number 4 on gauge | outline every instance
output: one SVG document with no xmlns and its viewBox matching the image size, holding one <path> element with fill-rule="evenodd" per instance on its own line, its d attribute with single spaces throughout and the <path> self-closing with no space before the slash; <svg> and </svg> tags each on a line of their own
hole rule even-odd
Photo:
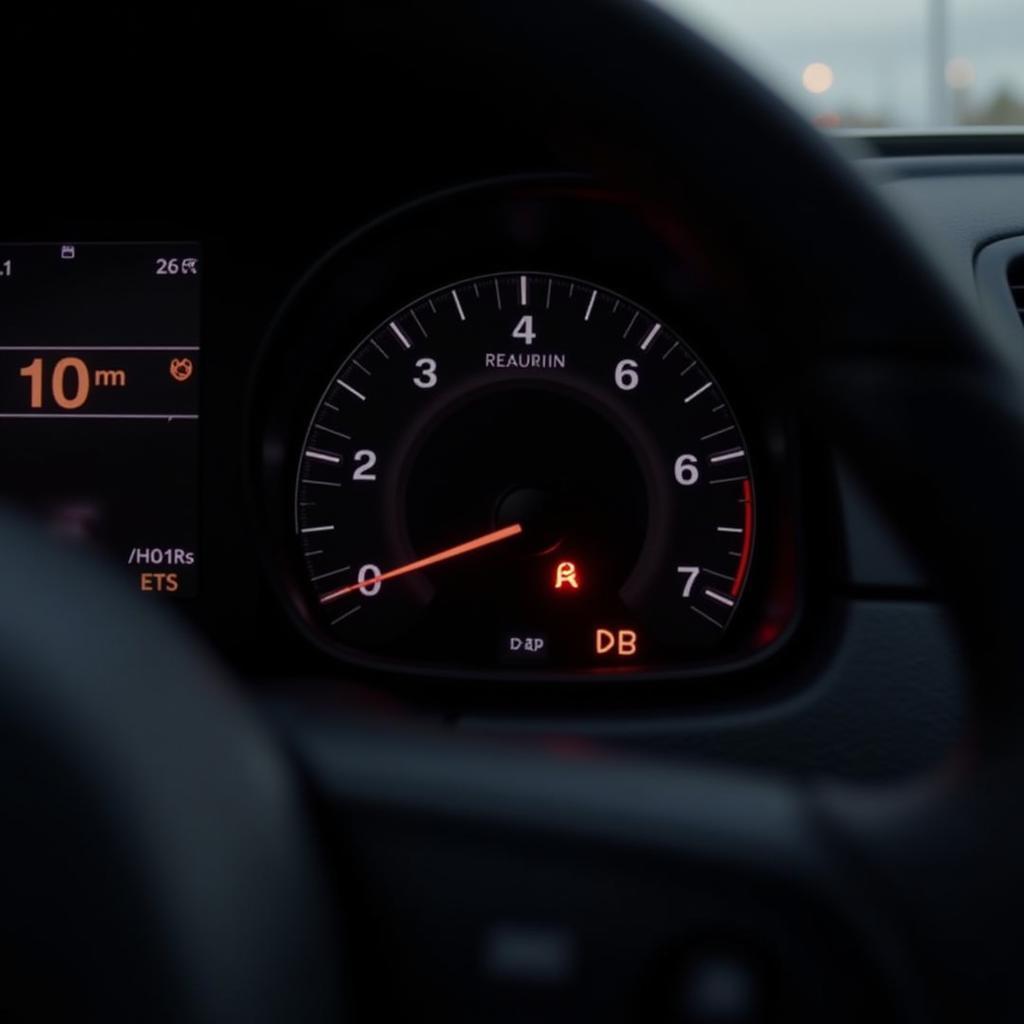
<svg viewBox="0 0 1024 1024">
<path fill-rule="evenodd" d="M 531 345 L 536 338 L 536 333 L 534 329 L 533 315 L 523 315 L 512 332 L 512 337 L 518 339 L 523 340 L 527 345 Z"/>
</svg>

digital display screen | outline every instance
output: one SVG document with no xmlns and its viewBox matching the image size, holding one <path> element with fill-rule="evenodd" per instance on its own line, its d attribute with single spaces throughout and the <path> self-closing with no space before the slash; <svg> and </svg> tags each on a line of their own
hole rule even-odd
<svg viewBox="0 0 1024 1024">
<path fill-rule="evenodd" d="M 201 250 L 196 243 L 84 243 L 0 244 L 0 426 L 5 440 L 0 449 L 0 476 L 4 498 L 59 534 L 100 550 L 143 593 L 194 596 L 198 583 L 198 443 Z"/>
</svg>

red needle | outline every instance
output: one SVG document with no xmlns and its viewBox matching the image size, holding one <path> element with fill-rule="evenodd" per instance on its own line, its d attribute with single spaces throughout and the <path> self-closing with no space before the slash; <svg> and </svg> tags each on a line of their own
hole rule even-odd
<svg viewBox="0 0 1024 1024">
<path fill-rule="evenodd" d="M 492 532 L 381 574 L 330 592 L 320 597 L 320 603 L 325 604 L 358 589 L 370 587 L 374 585 L 427 567 L 462 555 L 523 533 L 522 525 L 518 523 Z"/>
</svg>

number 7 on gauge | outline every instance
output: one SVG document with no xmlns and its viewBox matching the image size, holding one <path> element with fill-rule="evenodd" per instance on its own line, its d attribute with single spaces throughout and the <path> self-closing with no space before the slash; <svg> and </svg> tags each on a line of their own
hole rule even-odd
<svg viewBox="0 0 1024 1024">
<path fill-rule="evenodd" d="M 689 597 L 695 582 L 700 572 L 700 567 L 678 566 L 676 571 L 685 578 L 682 595 L 685 599 Z"/>
</svg>

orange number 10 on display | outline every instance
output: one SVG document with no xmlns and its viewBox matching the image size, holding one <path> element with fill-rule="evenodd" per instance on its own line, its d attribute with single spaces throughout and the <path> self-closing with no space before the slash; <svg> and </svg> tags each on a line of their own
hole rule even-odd
<svg viewBox="0 0 1024 1024">
<path fill-rule="evenodd" d="M 80 408 L 87 401 L 91 387 L 125 387 L 127 383 L 126 371 L 122 369 L 102 369 L 91 371 L 83 359 L 75 357 L 66 357 L 56 361 L 50 379 L 50 388 L 54 402 L 61 408 L 69 410 Z M 44 362 L 42 358 L 37 358 L 20 369 L 20 375 L 30 380 L 30 408 L 40 409 L 43 404 L 44 376 Z"/>
</svg>

